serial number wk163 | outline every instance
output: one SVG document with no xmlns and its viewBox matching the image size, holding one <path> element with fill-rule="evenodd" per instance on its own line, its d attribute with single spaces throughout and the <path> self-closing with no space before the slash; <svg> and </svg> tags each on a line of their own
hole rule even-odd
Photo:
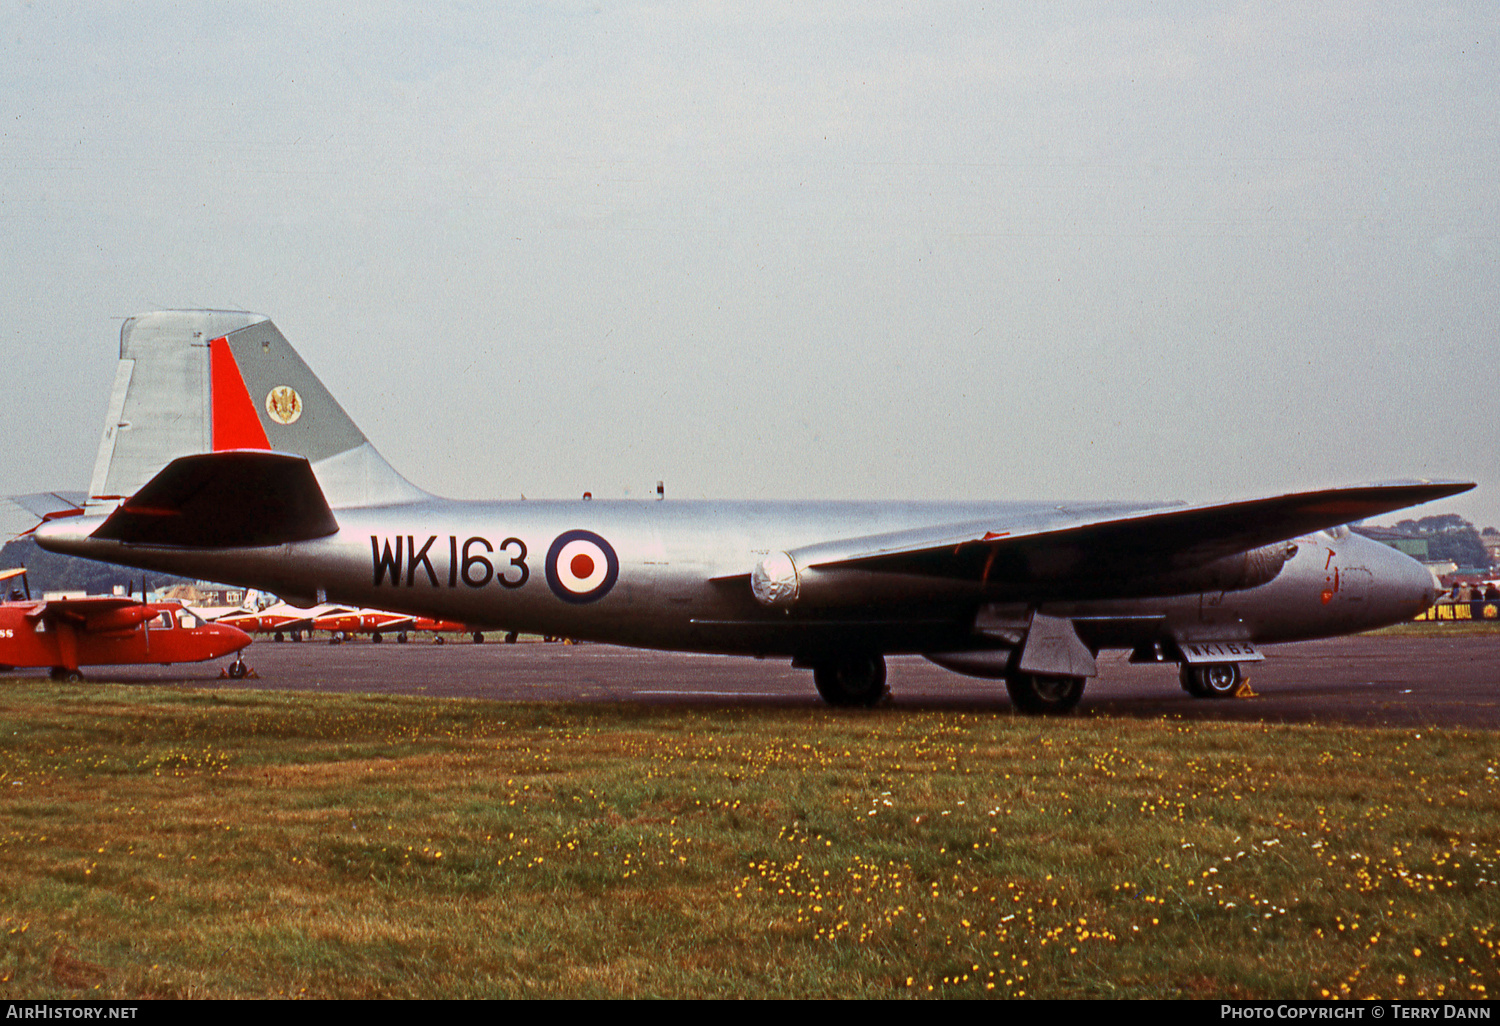
<svg viewBox="0 0 1500 1026">
<path fill-rule="evenodd" d="M 531 572 L 526 562 L 527 546 L 516 537 L 505 538 L 497 547 L 484 537 L 470 537 L 460 542 L 456 536 L 447 536 L 446 587 L 455 588 L 461 583 L 472 588 L 483 588 L 493 581 L 506 588 L 521 588 L 527 581 Z M 431 587 L 439 587 L 439 574 L 432 561 L 434 545 L 439 541 L 438 536 L 429 536 L 419 548 L 413 535 L 382 539 L 371 535 L 374 586 L 381 586 L 388 577 L 391 585 L 400 587 L 403 583 L 407 587 L 413 587 L 418 569 L 423 570 Z"/>
<path fill-rule="evenodd" d="M 605 538 L 588 530 L 574 529 L 559 534 L 549 546 L 543 567 L 548 587 L 559 599 L 572 604 L 593 603 L 609 593 L 618 578 L 620 566 L 616 551 Z M 470 537 L 461 541 L 451 534 L 447 539 L 446 587 L 484 588 L 493 582 L 506 589 L 520 589 L 530 578 L 526 544 L 517 537 L 507 537 L 497 545 L 483 537 Z M 419 548 L 415 535 L 371 536 L 373 585 L 416 587 L 420 568 L 429 586 L 438 588 L 443 578 L 434 562 L 443 562 L 439 536 L 428 536 Z"/>
</svg>

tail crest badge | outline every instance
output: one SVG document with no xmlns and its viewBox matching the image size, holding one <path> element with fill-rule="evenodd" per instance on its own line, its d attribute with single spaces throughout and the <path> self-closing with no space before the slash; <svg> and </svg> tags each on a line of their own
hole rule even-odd
<svg viewBox="0 0 1500 1026">
<path fill-rule="evenodd" d="M 287 425 L 295 423 L 300 417 L 303 411 L 302 399 L 296 390 L 290 386 L 280 385 L 271 389 L 266 398 L 266 408 L 271 418 L 280 424 Z"/>
</svg>

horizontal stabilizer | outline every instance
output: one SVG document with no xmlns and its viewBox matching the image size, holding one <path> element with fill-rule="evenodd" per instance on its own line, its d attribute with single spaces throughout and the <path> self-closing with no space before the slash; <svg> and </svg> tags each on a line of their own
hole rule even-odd
<svg viewBox="0 0 1500 1026">
<path fill-rule="evenodd" d="M 28 533 L 40 523 L 57 518 L 82 514 L 87 495 L 81 492 L 59 491 L 0 497 L 0 541 Z"/>
<path fill-rule="evenodd" d="M 121 506 L 94 533 L 92 537 L 140 545 L 203 548 L 267 546 L 308 540 L 334 534 L 339 527 L 306 458 L 268 451 L 236 450 L 180 457 L 169 464 Z"/>
</svg>

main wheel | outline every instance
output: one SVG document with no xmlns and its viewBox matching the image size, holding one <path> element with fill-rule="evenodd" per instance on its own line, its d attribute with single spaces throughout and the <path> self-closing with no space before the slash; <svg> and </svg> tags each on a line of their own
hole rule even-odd
<svg viewBox="0 0 1500 1026">
<path fill-rule="evenodd" d="M 1051 714 L 1062 714 L 1070 711 L 1077 706 L 1083 694 L 1086 682 L 1085 678 L 1031 674 L 1017 672 L 1006 677 L 1006 687 L 1013 704 L 1020 711 L 1028 715 Z"/>
<path fill-rule="evenodd" d="M 1183 688 L 1196 698 L 1231 698 L 1244 680 L 1238 663 L 1221 663 L 1216 664 L 1182 664 L 1180 675 Z"/>
<path fill-rule="evenodd" d="M 484 636 L 482 632 L 475 631 L 472 635 L 473 642 L 476 644 L 482 644 L 484 641 Z"/>
<path fill-rule="evenodd" d="M 828 704 L 841 707 L 874 706 L 887 695 L 886 668 L 883 656 L 878 654 L 855 654 L 816 664 L 814 668 L 814 683 L 820 695 Z"/>
</svg>

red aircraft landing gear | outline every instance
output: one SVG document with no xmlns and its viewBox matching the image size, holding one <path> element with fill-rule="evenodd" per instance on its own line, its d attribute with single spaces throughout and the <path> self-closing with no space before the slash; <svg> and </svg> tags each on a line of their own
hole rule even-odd
<svg viewBox="0 0 1500 1026">
<path fill-rule="evenodd" d="M 235 661 L 221 671 L 220 679 L 232 679 L 239 680 L 247 678 L 258 679 L 258 674 L 245 663 L 242 656 L 237 656 Z"/>
</svg>

